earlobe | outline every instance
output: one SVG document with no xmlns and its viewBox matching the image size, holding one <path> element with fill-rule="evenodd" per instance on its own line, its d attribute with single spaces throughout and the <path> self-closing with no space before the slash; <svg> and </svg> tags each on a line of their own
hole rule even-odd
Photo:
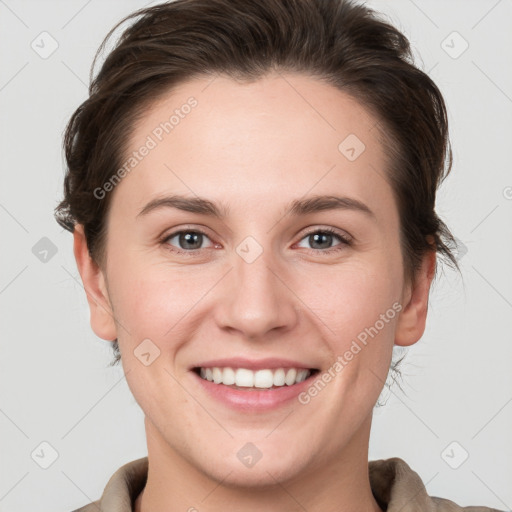
<svg viewBox="0 0 512 512">
<path fill-rule="evenodd" d="M 95 334 L 102 339 L 109 341 L 117 339 L 116 326 L 103 272 L 97 264 L 90 256 L 82 224 L 76 224 L 73 234 L 74 240 L 74 244 L 73 249 L 75 258 L 85 291 L 90 311 L 90 320 L 91 326 Z"/>
<path fill-rule="evenodd" d="M 421 267 L 417 272 L 414 284 L 411 284 L 406 294 L 406 299 L 399 317 L 395 334 L 395 345 L 405 346 L 409 346 L 417 342 L 423 334 L 425 329 L 428 307 L 428 303 L 430 287 L 435 274 L 436 258 L 437 255 L 435 251 L 429 251 L 423 258 Z"/>
</svg>

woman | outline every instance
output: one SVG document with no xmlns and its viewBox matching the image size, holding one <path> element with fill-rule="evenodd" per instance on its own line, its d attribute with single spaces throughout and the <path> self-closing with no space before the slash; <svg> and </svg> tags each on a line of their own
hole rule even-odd
<svg viewBox="0 0 512 512">
<path fill-rule="evenodd" d="M 58 222 L 74 233 L 74 252 L 91 310 L 91 325 L 98 337 L 112 341 L 117 361 L 121 360 L 129 387 L 144 412 L 149 456 L 124 465 L 110 479 L 100 500 L 79 509 L 127 512 L 254 510 L 365 510 L 369 511 L 456 510 L 490 511 L 490 507 L 461 507 L 446 499 L 429 497 L 419 476 L 400 458 L 367 462 L 372 412 L 390 368 L 393 346 L 411 346 L 424 332 L 430 286 L 435 275 L 437 253 L 458 266 L 450 248 L 454 238 L 434 210 L 436 191 L 451 164 L 445 104 L 436 85 L 412 64 L 408 39 L 365 7 L 345 0 L 178 0 L 133 13 L 138 19 L 125 31 L 92 83 L 90 96 L 73 115 L 65 136 L 66 160 L 65 197 L 56 212 Z"/>
</svg>

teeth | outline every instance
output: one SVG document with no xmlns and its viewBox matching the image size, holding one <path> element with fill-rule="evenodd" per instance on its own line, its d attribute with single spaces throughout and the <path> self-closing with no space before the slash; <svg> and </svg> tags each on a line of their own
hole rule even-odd
<svg viewBox="0 0 512 512">
<path fill-rule="evenodd" d="M 243 368 L 234 369 L 229 367 L 222 368 L 216 367 L 211 368 L 200 368 L 200 377 L 216 384 L 221 384 L 238 387 L 268 389 L 267 388 L 289 386 L 304 381 L 311 375 L 311 371 L 307 369 L 303 369 L 291 368 L 287 370 L 281 368 L 273 370 L 269 369 L 265 369 L 254 371 Z"/>
<path fill-rule="evenodd" d="M 301 382 L 305 380 L 308 376 L 308 370 L 303 369 L 302 371 L 301 369 L 299 373 L 298 371 L 297 380 L 297 381 Z"/>
<path fill-rule="evenodd" d="M 236 386 L 243 387 L 254 387 L 254 372 L 250 371 L 251 370 L 245 369 L 240 368 L 236 370 L 235 377 L 235 382 Z"/>
<path fill-rule="evenodd" d="M 232 368 L 224 368 L 222 372 L 222 383 L 226 385 L 231 385 L 235 384 L 236 379 L 235 372 Z"/>
<path fill-rule="evenodd" d="M 284 386 L 285 384 L 285 380 L 286 372 L 281 368 L 276 370 L 275 371 L 273 377 L 273 384 L 276 386 Z"/>
<path fill-rule="evenodd" d="M 289 369 L 285 377 L 285 384 L 287 385 L 291 385 L 295 383 L 296 381 L 297 374 L 297 370 L 295 369 Z"/>
<path fill-rule="evenodd" d="M 254 387 L 261 388 L 271 388 L 273 385 L 273 374 L 271 370 L 263 369 L 264 370 L 259 370 L 254 373 Z"/>
<path fill-rule="evenodd" d="M 213 381 L 213 382 L 217 384 L 221 383 L 223 377 L 223 373 L 221 369 L 216 367 L 214 367 L 213 369 L 212 367 Z"/>
</svg>

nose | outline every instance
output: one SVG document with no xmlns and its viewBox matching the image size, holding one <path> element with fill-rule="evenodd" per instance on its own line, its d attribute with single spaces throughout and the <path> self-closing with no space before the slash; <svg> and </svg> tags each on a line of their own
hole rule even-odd
<svg viewBox="0 0 512 512">
<path fill-rule="evenodd" d="M 272 331 L 281 335 L 295 326 L 299 322 L 298 309 L 298 299 L 288 283 L 286 273 L 281 266 L 276 265 L 274 260 L 269 256 L 270 251 L 264 251 L 255 261 L 249 262 L 237 254 L 234 255 L 232 269 L 225 278 L 216 307 L 216 317 L 219 328 L 235 333 L 240 337 L 252 340 L 261 340 L 269 336 Z"/>
</svg>

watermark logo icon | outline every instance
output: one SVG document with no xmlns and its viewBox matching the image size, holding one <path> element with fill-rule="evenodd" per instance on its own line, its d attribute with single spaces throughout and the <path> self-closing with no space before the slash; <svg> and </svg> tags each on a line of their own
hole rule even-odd
<svg viewBox="0 0 512 512">
<path fill-rule="evenodd" d="M 469 48 L 469 44 L 465 38 L 457 31 L 452 31 L 441 43 L 441 47 L 445 52 L 449 56 L 453 59 L 457 59 Z"/>
<path fill-rule="evenodd" d="M 32 253 L 43 263 L 47 263 L 57 253 L 58 249 L 56 245 L 47 237 L 42 237 L 32 248 Z"/>
<path fill-rule="evenodd" d="M 56 449 L 47 441 L 43 441 L 31 452 L 31 457 L 37 465 L 43 469 L 47 469 L 58 459 L 59 455 Z"/>
<path fill-rule="evenodd" d="M 262 254 L 263 250 L 262 246 L 251 236 L 248 236 L 237 246 L 236 251 L 238 255 L 242 257 L 247 263 L 252 263 Z"/>
<path fill-rule="evenodd" d="M 31 43 L 31 48 L 43 59 L 47 59 L 58 49 L 59 45 L 57 41 L 52 35 L 47 32 L 43 30 Z"/>
<path fill-rule="evenodd" d="M 468 250 L 467 246 L 459 239 L 455 237 L 454 236 L 455 243 L 456 241 L 455 252 L 455 256 L 458 261 L 462 259 L 465 254 L 467 254 Z"/>
<path fill-rule="evenodd" d="M 366 147 L 364 143 L 354 134 L 350 134 L 338 145 L 338 149 L 350 162 L 354 161 L 365 151 Z"/>
<path fill-rule="evenodd" d="M 150 365 L 159 357 L 161 352 L 159 348 L 153 341 L 148 338 L 143 340 L 134 350 L 134 355 L 146 366 Z"/>
<path fill-rule="evenodd" d="M 441 453 L 441 458 L 453 469 L 457 469 L 469 458 L 469 454 L 461 444 L 456 441 L 452 441 Z"/>
<path fill-rule="evenodd" d="M 246 467 L 251 468 L 262 458 L 262 452 L 252 443 L 248 441 L 237 453 L 237 457 Z"/>
</svg>

